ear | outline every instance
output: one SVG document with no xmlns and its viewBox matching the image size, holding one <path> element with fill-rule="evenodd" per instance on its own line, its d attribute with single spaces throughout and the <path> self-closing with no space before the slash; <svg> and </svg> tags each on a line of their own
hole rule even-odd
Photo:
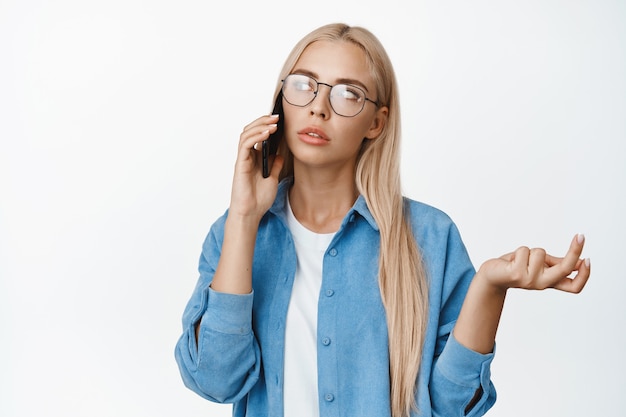
<svg viewBox="0 0 626 417">
<path fill-rule="evenodd" d="M 378 137 L 381 133 L 386 125 L 388 117 L 388 111 L 389 113 L 388 107 L 384 106 L 378 108 L 376 113 L 369 128 L 365 137 L 367 139 L 374 139 Z"/>
</svg>

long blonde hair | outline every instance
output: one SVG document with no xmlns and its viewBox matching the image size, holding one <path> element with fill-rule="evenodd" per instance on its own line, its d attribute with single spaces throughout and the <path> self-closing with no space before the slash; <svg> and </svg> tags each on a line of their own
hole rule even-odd
<svg viewBox="0 0 626 417">
<path fill-rule="evenodd" d="M 363 195 L 380 231 L 379 282 L 382 300 L 386 311 L 389 340 L 391 413 L 393 417 L 406 417 L 416 408 L 415 397 L 418 373 L 420 365 L 423 341 L 427 324 L 428 302 L 427 280 L 420 253 L 412 231 L 401 190 L 400 177 L 400 113 L 395 73 L 387 53 L 377 38 L 368 30 L 343 24 L 330 24 L 314 30 L 298 42 L 286 60 L 280 75 L 281 80 L 291 71 L 307 46 L 316 41 L 322 40 L 350 42 L 360 47 L 365 53 L 376 86 L 378 101 L 389 109 L 387 122 L 379 137 L 374 140 L 364 140 L 356 166 L 355 180 L 358 191 Z M 281 179 L 293 175 L 293 158 L 283 140 L 279 151 L 285 158 L 285 164 L 280 175 Z M 276 96 L 280 89 L 280 84 L 276 91 Z"/>
</svg>

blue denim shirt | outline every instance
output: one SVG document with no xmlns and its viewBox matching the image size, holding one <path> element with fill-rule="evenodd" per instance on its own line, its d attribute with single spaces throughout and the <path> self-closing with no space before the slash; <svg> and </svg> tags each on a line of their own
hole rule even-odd
<svg viewBox="0 0 626 417">
<path fill-rule="evenodd" d="M 247 295 L 217 293 L 209 287 L 220 256 L 226 214 L 214 223 L 204 243 L 199 264 L 200 277 L 183 314 L 183 333 L 176 346 L 175 355 L 185 385 L 206 399 L 221 403 L 234 403 L 233 415 L 237 417 L 283 417 L 283 362 L 286 316 L 296 269 L 296 256 L 293 240 L 286 223 L 285 207 L 290 181 L 282 181 L 275 202 L 260 223 L 253 261 L 253 292 Z M 386 318 L 378 284 L 379 230 L 361 195 L 347 214 L 324 256 L 322 284 L 318 302 L 318 378 L 320 415 L 326 417 L 390 417 L 389 353 Z M 430 206 L 407 199 L 413 230 L 424 259 L 429 280 L 429 317 L 416 395 L 419 412 L 414 416 L 482 416 L 493 404 L 497 395 L 489 377 L 493 353 L 484 355 L 467 349 L 457 342 L 451 334 L 470 282 L 475 272 L 456 227 L 446 214 Z M 197 343 L 194 326 L 202 319 Z"/>
</svg>

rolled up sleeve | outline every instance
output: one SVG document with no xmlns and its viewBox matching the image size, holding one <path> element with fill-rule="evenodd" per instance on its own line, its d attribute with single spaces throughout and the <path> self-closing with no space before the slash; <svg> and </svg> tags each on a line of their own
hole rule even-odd
<svg viewBox="0 0 626 417">
<path fill-rule="evenodd" d="M 433 407 L 433 415 L 450 417 L 455 416 L 482 416 L 492 407 L 496 400 L 496 392 L 491 380 L 490 368 L 495 352 L 483 354 L 470 350 L 459 343 L 451 332 L 440 356 L 436 360 L 433 369 L 430 388 Z"/>
<path fill-rule="evenodd" d="M 190 389 L 206 399 L 221 403 L 230 403 L 238 401 L 246 395 L 259 378 L 261 361 L 260 349 L 252 329 L 252 310 L 254 293 L 242 295 L 220 293 L 211 289 L 210 285 L 219 256 L 220 227 L 214 227 L 205 241 L 199 267 L 200 277 L 183 314 L 183 333 L 175 346 L 175 356 L 184 384 Z M 196 325 L 200 322 L 197 341 L 196 338 Z"/>
</svg>

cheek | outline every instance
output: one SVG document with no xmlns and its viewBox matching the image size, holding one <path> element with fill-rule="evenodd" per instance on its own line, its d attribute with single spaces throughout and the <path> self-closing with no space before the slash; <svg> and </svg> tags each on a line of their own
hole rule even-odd
<svg viewBox="0 0 626 417">
<path fill-rule="evenodd" d="M 298 124 L 294 117 L 288 113 L 284 113 L 283 116 L 284 123 L 283 130 L 283 140 L 286 144 L 288 148 L 291 148 L 293 144 L 297 139 L 297 128 Z"/>
<path fill-rule="evenodd" d="M 362 139 L 366 138 L 369 132 L 371 126 L 373 122 L 372 118 L 366 117 L 365 119 L 365 116 L 362 120 L 356 121 L 355 119 L 355 124 L 353 125 L 354 133 L 358 132 L 358 137 L 359 135 Z"/>
<path fill-rule="evenodd" d="M 294 132 L 292 132 L 294 124 L 293 122 L 293 118 L 286 114 L 282 114 L 283 120 L 283 129 L 285 138 L 287 138 L 294 135 Z"/>
<path fill-rule="evenodd" d="M 282 115 L 285 131 L 286 133 L 290 130 L 291 126 L 295 126 L 297 124 L 295 121 L 296 118 L 293 110 L 290 105 L 286 105 L 289 107 L 285 107 L 284 106 Z"/>
</svg>

